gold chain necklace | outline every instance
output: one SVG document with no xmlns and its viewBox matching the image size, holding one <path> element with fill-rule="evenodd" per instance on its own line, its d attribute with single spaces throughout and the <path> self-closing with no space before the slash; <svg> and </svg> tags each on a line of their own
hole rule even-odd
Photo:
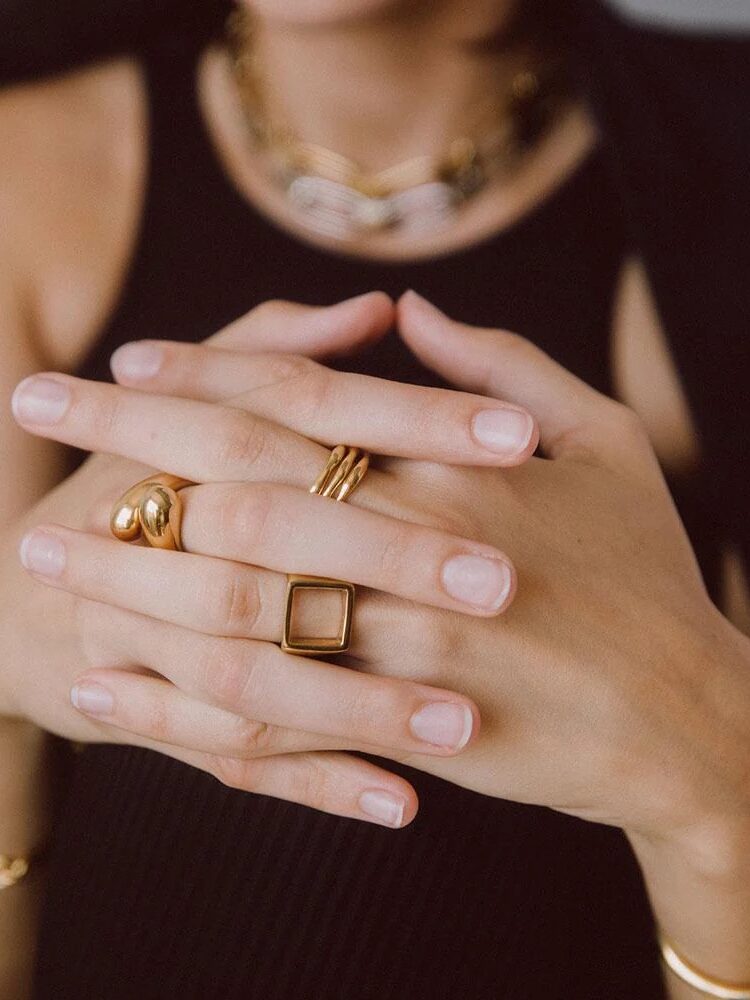
<svg viewBox="0 0 750 1000">
<path fill-rule="evenodd" d="M 414 235 L 447 226 L 459 208 L 486 186 L 491 179 L 516 167 L 529 145 L 529 120 L 538 119 L 533 139 L 538 138 L 541 119 L 550 117 L 555 104 L 543 85 L 543 76 L 531 69 L 524 69 L 513 77 L 506 103 L 507 111 L 502 124 L 493 126 L 478 137 L 463 136 L 451 142 L 443 155 L 416 157 L 377 172 L 366 172 L 353 160 L 320 146 L 300 140 L 287 125 L 272 121 L 266 110 L 264 79 L 253 41 L 253 23 L 248 11 L 239 8 L 231 14 L 227 24 L 227 38 L 244 118 L 253 148 L 265 154 L 272 176 L 307 227 L 318 234 L 348 241 L 364 233 L 397 228 Z"/>
</svg>

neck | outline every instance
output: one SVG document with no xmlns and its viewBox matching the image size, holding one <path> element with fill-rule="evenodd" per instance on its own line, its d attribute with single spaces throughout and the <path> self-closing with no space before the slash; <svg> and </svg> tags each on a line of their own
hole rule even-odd
<svg viewBox="0 0 750 1000">
<path fill-rule="evenodd" d="M 488 126 L 489 108 L 497 115 L 506 101 L 512 78 L 521 66 L 518 56 L 489 51 L 476 43 L 500 30 L 512 7 L 511 0 L 475 0 L 463 4 L 434 0 L 398 5 L 382 15 L 355 22 L 309 25 L 263 19 L 256 25 L 255 42 L 265 90 L 264 98 L 270 118 L 288 125 L 299 139 L 326 147 L 359 163 L 363 169 L 374 171 L 417 156 L 440 156 L 453 139 L 476 133 L 478 127 Z"/>
</svg>

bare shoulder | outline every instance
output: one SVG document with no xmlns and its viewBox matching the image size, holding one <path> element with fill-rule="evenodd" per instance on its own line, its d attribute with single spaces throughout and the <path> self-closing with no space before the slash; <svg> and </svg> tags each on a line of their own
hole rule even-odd
<svg viewBox="0 0 750 1000">
<path fill-rule="evenodd" d="M 103 322 L 117 294 L 127 266 L 140 215 L 146 163 L 146 105 L 140 68 L 131 60 L 119 60 L 81 69 L 67 75 L 4 89 L 0 96 L 0 251 L 7 262 L 0 295 L 5 301 L 23 299 L 25 315 L 31 316 L 41 355 L 52 365 L 69 368 L 84 353 Z"/>
</svg>

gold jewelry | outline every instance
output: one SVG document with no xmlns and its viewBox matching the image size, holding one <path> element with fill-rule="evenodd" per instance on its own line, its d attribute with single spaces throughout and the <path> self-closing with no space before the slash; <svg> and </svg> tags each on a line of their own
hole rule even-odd
<svg viewBox="0 0 750 1000">
<path fill-rule="evenodd" d="M 182 503 L 178 495 L 180 490 L 193 484 L 189 481 L 167 473 L 158 473 L 132 486 L 113 506 L 110 518 L 110 530 L 118 540 L 133 542 L 143 538 L 149 546 L 169 550 L 181 550 L 181 527 Z"/>
<path fill-rule="evenodd" d="M 323 471 L 310 488 L 310 493 L 330 497 L 338 501 L 342 501 L 352 494 L 364 477 L 369 466 L 369 455 L 357 449 L 343 445 L 339 445 L 332 450 L 326 465 Z"/>
<path fill-rule="evenodd" d="M 355 596 L 355 587 L 349 582 L 318 577 L 289 574 L 287 578 L 287 586 L 283 633 L 281 649 L 289 653 L 312 656 L 329 655 L 345 652 L 350 643 Z M 318 590 L 340 593 L 343 599 L 343 613 L 338 632 L 334 637 L 295 637 L 292 632 L 294 599 L 301 591 Z M 346 501 L 361 482 L 369 468 L 369 455 L 354 447 L 339 445 L 332 450 L 325 467 L 310 488 L 310 493 L 328 497 L 341 502 Z"/>
<path fill-rule="evenodd" d="M 287 578 L 287 586 L 283 635 L 280 649 L 291 654 L 310 656 L 331 655 L 344 652 L 348 649 L 350 642 L 355 594 L 355 589 L 353 585 L 344 581 L 308 576 L 289 574 Z M 343 598 L 343 614 L 337 635 L 330 637 L 294 637 L 292 633 L 292 622 L 294 599 L 300 592 L 314 590 L 340 593 Z"/>
<path fill-rule="evenodd" d="M 253 145 L 267 155 L 273 176 L 297 210 L 303 210 L 302 221 L 318 233 L 345 240 L 363 232 L 388 229 L 398 225 L 415 232 L 446 224 L 454 215 L 456 208 L 483 188 L 499 171 L 513 169 L 551 122 L 566 99 L 556 59 L 531 68 L 533 47 L 516 48 L 526 65 L 513 78 L 508 91 L 499 102 L 484 102 L 474 116 L 493 123 L 481 133 L 475 126 L 449 144 L 442 155 L 416 157 L 378 172 L 368 172 L 353 160 L 318 145 L 300 140 L 286 124 L 279 124 L 268 115 L 265 82 L 255 46 L 255 25 L 251 14 L 243 6 L 232 13 L 227 21 L 227 37 L 247 128 Z"/>
<path fill-rule="evenodd" d="M 12 857 L 8 855 L 0 854 L 0 891 L 12 887 L 21 881 L 28 873 L 30 869 L 32 860 L 36 860 L 36 858 Z"/>
<path fill-rule="evenodd" d="M 750 985 L 731 984 L 708 976 L 699 970 L 676 952 L 671 944 L 664 935 L 660 934 L 659 941 L 662 956 L 665 963 L 678 979 L 709 997 L 720 998 L 724 1000 L 750 1000 Z"/>
</svg>

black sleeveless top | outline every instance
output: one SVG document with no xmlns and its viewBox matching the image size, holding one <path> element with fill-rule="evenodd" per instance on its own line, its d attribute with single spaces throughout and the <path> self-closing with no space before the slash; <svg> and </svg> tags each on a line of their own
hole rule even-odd
<svg viewBox="0 0 750 1000">
<path fill-rule="evenodd" d="M 539 808 L 485 797 L 399 765 L 392 766 L 415 784 L 422 805 L 414 824 L 396 832 L 223 787 L 212 778 L 155 753 L 125 747 L 91 746 L 79 758 L 56 833 L 38 960 L 36 1000 L 359 1000 L 548 1000 L 654 1000 L 663 994 L 649 908 L 636 864 L 621 832 Z M 600 390 L 610 390 L 608 341 L 616 276 L 630 246 L 627 208 L 604 144 L 539 206 L 511 229 L 474 246 L 423 263 L 374 263 L 314 248 L 287 235 L 249 206 L 222 173 L 193 96 L 195 65 L 202 38 L 177 32 L 144 57 L 150 103 L 150 176 L 140 235 L 124 294 L 81 374 L 108 379 L 108 357 L 118 344 L 146 336 L 200 341 L 261 301 L 279 297 L 324 305 L 376 287 L 396 296 L 411 286 L 466 322 L 517 330 Z M 711 584 L 718 550 L 716 519 L 703 513 L 703 488 L 677 483 L 676 496 Z M 346 365 L 384 377 L 427 383 L 433 381 L 393 335 Z"/>
</svg>

